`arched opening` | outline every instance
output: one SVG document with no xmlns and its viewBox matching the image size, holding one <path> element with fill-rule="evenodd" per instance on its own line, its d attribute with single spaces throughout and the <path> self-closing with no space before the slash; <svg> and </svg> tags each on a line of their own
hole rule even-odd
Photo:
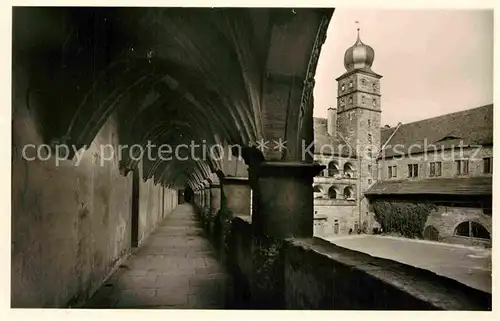
<svg viewBox="0 0 500 321">
<path fill-rule="evenodd" d="M 354 176 L 354 172 L 352 164 L 350 162 L 346 162 L 344 165 L 344 177 L 349 178 L 353 178 Z"/>
<path fill-rule="evenodd" d="M 344 188 L 344 199 L 349 200 L 354 200 L 354 191 L 352 187 L 350 186 L 348 186 Z"/>
<path fill-rule="evenodd" d="M 319 177 L 324 177 L 324 170 L 320 171 L 317 175 Z M 314 164 L 320 165 L 322 164 L 317 161 L 315 161 Z"/>
<path fill-rule="evenodd" d="M 335 186 L 331 186 L 328 191 L 328 197 L 331 199 L 336 199 L 337 197 L 337 192 Z"/>
<path fill-rule="evenodd" d="M 339 170 L 338 165 L 336 161 L 331 161 L 328 165 L 328 176 L 331 177 L 336 175 L 339 174 Z"/>
<path fill-rule="evenodd" d="M 423 236 L 425 240 L 438 241 L 439 239 L 439 233 L 437 229 L 433 226 L 429 225 L 424 229 Z"/>
<path fill-rule="evenodd" d="M 323 190 L 323 188 L 319 185 L 314 185 L 313 188 L 313 193 L 314 199 L 317 199 L 322 198 Z"/>
<path fill-rule="evenodd" d="M 454 235 L 457 236 L 476 238 L 487 239 L 491 239 L 491 235 L 485 227 L 478 223 L 473 221 L 466 221 L 461 223 L 455 228 Z"/>
</svg>

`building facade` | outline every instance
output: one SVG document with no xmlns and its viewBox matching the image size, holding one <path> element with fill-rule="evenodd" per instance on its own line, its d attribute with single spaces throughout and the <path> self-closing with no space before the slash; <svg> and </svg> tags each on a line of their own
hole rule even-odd
<svg viewBox="0 0 500 321">
<path fill-rule="evenodd" d="M 376 213 L 373 204 L 382 201 L 391 204 L 403 202 L 432 204 L 433 209 L 429 214 L 422 229 L 422 236 L 430 240 L 469 244 L 491 244 L 493 137 L 493 104 L 406 124 L 399 123 L 396 127 L 381 127 L 382 99 L 380 81 L 382 77 L 371 69 L 374 59 L 374 49 L 360 41 L 359 31 L 354 45 L 347 49 L 344 58 L 345 73 L 337 78 L 337 108 L 329 108 L 327 118 L 314 118 L 315 146 L 315 161 L 327 167 L 322 174 L 314 179 L 314 193 L 315 233 L 319 236 L 328 236 L 377 232 L 384 223 Z"/>
</svg>

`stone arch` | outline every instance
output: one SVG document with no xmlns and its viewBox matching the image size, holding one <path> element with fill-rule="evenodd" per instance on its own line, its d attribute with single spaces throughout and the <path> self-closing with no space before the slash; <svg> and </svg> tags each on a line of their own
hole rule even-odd
<svg viewBox="0 0 500 321">
<path fill-rule="evenodd" d="M 352 186 L 346 186 L 343 191 L 343 193 L 344 199 L 351 200 L 355 199 L 355 195 L 354 190 Z"/>
<path fill-rule="evenodd" d="M 427 225 L 429 226 L 426 226 L 423 232 L 423 236 L 425 240 L 435 241 L 439 241 L 439 233 L 438 229 L 431 225 Z"/>
<path fill-rule="evenodd" d="M 344 175 L 344 177 L 351 178 L 355 177 L 354 176 L 354 168 L 351 162 L 346 162 L 343 167 Z"/>
<path fill-rule="evenodd" d="M 460 236 L 465 237 L 485 239 L 490 240 L 491 236 L 490 232 L 481 224 L 473 220 L 468 221 L 464 221 L 458 224 L 454 229 L 454 236 Z"/>
<path fill-rule="evenodd" d="M 336 186 L 330 186 L 328 190 L 328 197 L 331 199 L 336 199 L 338 194 L 338 192 Z"/>
<path fill-rule="evenodd" d="M 339 174 L 339 169 L 338 162 L 334 160 L 333 160 L 328 163 L 328 176 L 331 177 L 332 177 Z"/>
</svg>

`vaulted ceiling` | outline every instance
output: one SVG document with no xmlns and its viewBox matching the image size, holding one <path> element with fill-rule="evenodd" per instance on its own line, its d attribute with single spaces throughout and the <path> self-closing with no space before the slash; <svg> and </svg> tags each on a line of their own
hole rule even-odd
<svg viewBox="0 0 500 321">
<path fill-rule="evenodd" d="M 309 101 L 312 93 L 313 79 L 320 47 L 333 9 L 185 8 L 15 8 L 13 12 L 13 81 L 21 73 L 28 78 L 27 100 L 36 106 L 36 116 L 45 140 L 83 147 L 88 146 L 111 114 L 117 114 L 120 144 L 167 144 L 175 146 L 193 141 L 209 144 L 236 144 L 250 146 L 260 139 L 280 137 L 296 140 L 309 128 L 308 117 L 312 123 L 312 105 Z M 223 168 L 221 160 L 210 158 L 203 161 L 191 158 L 185 161 L 180 160 L 144 162 L 144 175 L 168 185 L 196 184 Z M 132 159 L 123 159 L 122 166 L 126 172 L 138 163 Z M 293 153 L 268 156 L 277 159 L 291 158 Z"/>
</svg>

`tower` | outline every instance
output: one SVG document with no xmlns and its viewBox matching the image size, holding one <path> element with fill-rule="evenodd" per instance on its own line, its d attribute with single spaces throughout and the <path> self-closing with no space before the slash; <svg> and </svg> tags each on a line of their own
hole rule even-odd
<svg viewBox="0 0 500 321">
<path fill-rule="evenodd" d="M 380 83 L 381 76 L 371 70 L 375 55 L 373 48 L 363 43 L 360 38 L 360 30 L 358 27 L 356 43 L 347 49 L 344 56 L 345 73 L 336 79 L 338 83 L 337 107 L 337 133 L 356 151 L 358 172 L 357 179 L 357 187 L 359 219 L 360 224 L 366 224 L 368 229 L 373 218 L 369 213 L 367 199 L 363 198 L 363 193 L 375 182 L 377 166 L 376 160 L 380 145 L 381 106 Z"/>
</svg>

